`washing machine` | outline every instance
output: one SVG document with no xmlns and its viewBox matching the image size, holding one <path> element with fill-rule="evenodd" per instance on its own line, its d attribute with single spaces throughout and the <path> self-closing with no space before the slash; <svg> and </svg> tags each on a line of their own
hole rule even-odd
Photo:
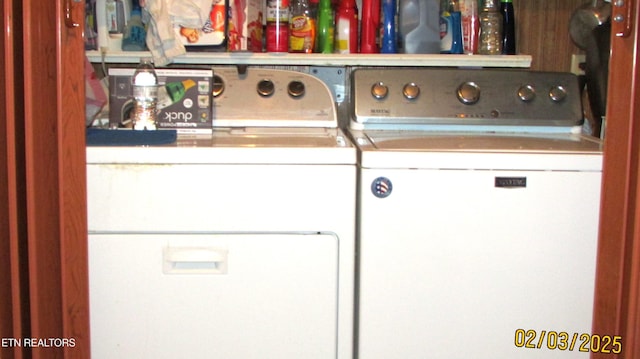
<svg viewBox="0 0 640 359">
<path fill-rule="evenodd" d="M 391 69 L 356 69 L 352 76 L 351 134 L 359 151 L 357 344 L 358 359 L 494 358 L 588 358 L 591 350 L 620 350 L 611 339 L 607 344 L 591 334 L 602 163 L 602 142 L 584 133 L 582 107 L 577 77 L 571 74 L 499 69 Z"/>
<path fill-rule="evenodd" d="M 214 67 L 213 133 L 178 133 L 174 142 L 165 140 L 169 132 L 137 133 L 120 129 L 101 137 L 100 145 L 87 147 L 91 353 L 93 359 L 130 358 L 257 358 L 352 358 L 353 344 L 356 176 L 356 149 L 337 125 L 335 102 L 325 83 L 305 73 L 272 69 L 250 68 L 241 73 L 236 67 Z M 104 143 L 104 138 L 117 138 L 125 135 L 127 141 Z M 156 144 L 132 145 L 132 141 L 150 141 Z"/>
</svg>

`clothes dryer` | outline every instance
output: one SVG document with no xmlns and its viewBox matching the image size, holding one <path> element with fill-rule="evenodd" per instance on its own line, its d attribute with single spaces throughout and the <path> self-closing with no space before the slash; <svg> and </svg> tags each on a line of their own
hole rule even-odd
<svg viewBox="0 0 640 359">
<path fill-rule="evenodd" d="M 246 74 L 239 74 L 234 67 L 215 67 L 213 134 L 178 134 L 175 143 L 149 146 L 91 146 L 87 147 L 90 299 L 92 358 L 327 358 L 351 358 L 353 346 L 356 166 L 356 149 L 337 126 L 335 105 L 328 87 L 312 76 L 303 73 L 250 67 Z"/>
</svg>

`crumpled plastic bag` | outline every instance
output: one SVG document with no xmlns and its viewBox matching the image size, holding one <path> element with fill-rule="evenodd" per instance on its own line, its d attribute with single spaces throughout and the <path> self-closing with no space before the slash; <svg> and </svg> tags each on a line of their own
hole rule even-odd
<svg viewBox="0 0 640 359">
<path fill-rule="evenodd" d="M 85 55 L 85 99 L 86 121 L 86 126 L 89 127 L 95 120 L 98 115 L 108 102 L 107 88 L 101 80 L 97 76 L 92 65 L 87 57 Z"/>
</svg>

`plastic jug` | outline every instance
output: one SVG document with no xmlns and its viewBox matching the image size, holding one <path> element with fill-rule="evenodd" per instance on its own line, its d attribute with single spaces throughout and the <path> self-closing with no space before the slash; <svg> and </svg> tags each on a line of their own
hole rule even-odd
<svg viewBox="0 0 640 359">
<path fill-rule="evenodd" d="M 399 25 L 399 43 L 400 51 L 404 53 L 431 54 L 436 54 L 440 53 L 440 12 L 438 0 L 400 0 L 398 17 Z"/>
</svg>

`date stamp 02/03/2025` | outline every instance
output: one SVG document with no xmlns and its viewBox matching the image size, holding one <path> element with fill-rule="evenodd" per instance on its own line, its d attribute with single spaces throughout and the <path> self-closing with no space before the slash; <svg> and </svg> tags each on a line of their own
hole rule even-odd
<svg viewBox="0 0 640 359">
<path fill-rule="evenodd" d="M 622 336 L 590 334 L 573 332 L 539 330 L 527 329 L 515 329 L 514 345 L 519 348 L 532 349 L 541 349 L 567 351 L 575 351 L 596 353 L 609 354 L 618 354 L 622 352 L 623 346 Z"/>
</svg>

